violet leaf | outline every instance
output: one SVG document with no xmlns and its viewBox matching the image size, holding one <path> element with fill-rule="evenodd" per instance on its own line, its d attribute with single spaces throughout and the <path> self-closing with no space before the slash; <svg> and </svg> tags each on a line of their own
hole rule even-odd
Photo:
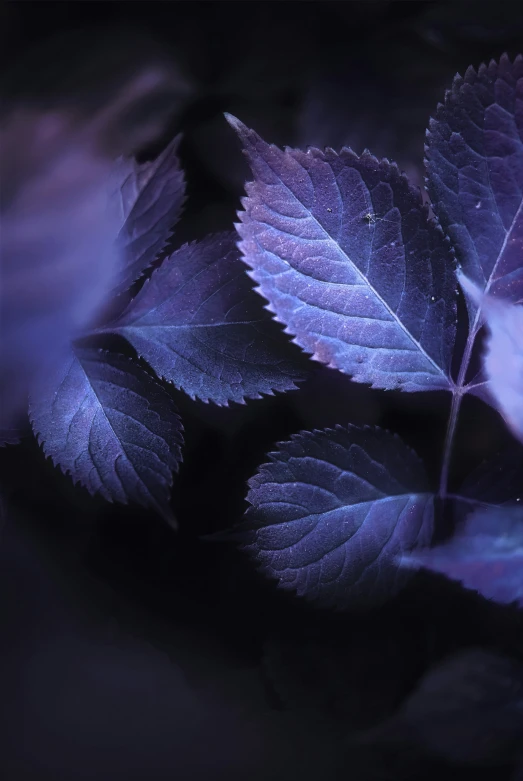
<svg viewBox="0 0 523 781">
<path fill-rule="evenodd" d="M 487 598 L 503 604 L 515 602 L 523 608 L 523 507 L 512 507 L 481 507 L 473 511 L 450 540 L 441 545 L 405 556 L 403 562 L 408 567 L 423 567 L 434 572 L 440 573 Z"/>
<path fill-rule="evenodd" d="M 47 456 L 76 482 L 85 486 L 91 494 L 100 493 L 105 499 L 126 504 L 132 502 L 152 508 L 172 523 L 169 499 L 173 476 L 181 462 L 182 425 L 170 396 L 161 386 L 135 363 L 120 356 L 93 349 L 78 348 L 71 352 L 67 360 L 34 390 L 30 403 L 30 417 L 33 429 Z"/>
<path fill-rule="evenodd" d="M 287 354 L 292 350 L 254 292 L 236 247 L 234 233 L 222 233 L 183 246 L 163 261 L 117 321 L 108 325 L 104 330 L 124 336 L 159 376 L 185 391 L 190 397 L 225 405 L 230 401 L 242 402 L 247 398 L 259 398 L 263 395 L 296 388 L 295 382 L 303 377 Z"/>
<path fill-rule="evenodd" d="M 117 202 L 119 216 L 122 226 L 116 240 L 116 244 L 120 259 L 120 272 L 115 293 L 121 293 L 128 289 L 150 266 L 165 246 L 172 233 L 172 228 L 179 219 L 185 199 L 185 181 L 177 153 L 181 138 L 178 134 L 156 159 L 139 164 L 133 158 L 121 158 L 116 162 L 111 181 L 112 187 L 117 191 L 112 193 Z"/>
<path fill-rule="evenodd" d="M 0 425 L 9 428 L 17 424 L 26 407 L 28 390 L 36 376 L 68 351 L 71 341 L 81 335 L 101 316 L 109 293 L 117 281 L 119 247 L 115 243 L 120 224 L 115 201 L 109 197 L 108 184 L 116 156 L 128 149 L 152 141 L 165 125 L 165 115 L 155 101 L 179 86 L 171 70 L 160 63 L 143 64 L 129 71 L 117 55 L 109 81 L 112 87 L 93 102 L 86 91 L 86 83 L 54 100 L 44 98 L 40 108 L 15 99 L 4 117 L 0 131 L 0 175 L 2 182 L 0 209 L 2 239 L 0 301 Z M 89 67 L 97 69 L 100 65 L 88 55 Z M 149 109 L 140 114 L 145 102 Z"/>
<path fill-rule="evenodd" d="M 513 304 L 508 301 L 482 294 L 481 290 L 462 273 L 458 273 L 458 279 L 468 298 L 472 300 L 485 318 L 488 333 L 483 356 L 483 366 L 488 385 L 489 394 L 493 396 L 494 403 L 512 432 L 519 440 L 523 441 L 523 306 Z"/>
<path fill-rule="evenodd" d="M 521 262 L 523 243 L 523 57 L 519 54 L 512 63 L 506 54 L 499 61 L 481 65 L 477 72 L 470 66 L 463 77 L 456 75 L 452 88 L 446 92 L 444 104 L 440 104 L 427 133 L 426 156 L 427 188 L 438 220 L 451 240 L 464 273 L 484 292 L 516 302 L 523 300 L 523 266 Z M 471 307 L 472 321 L 475 316 L 475 308 Z"/>
<path fill-rule="evenodd" d="M 234 117 L 227 118 L 239 135 L 256 180 L 246 185 L 247 195 L 237 228 L 241 238 L 239 245 L 259 292 L 269 303 L 267 307 L 294 337 L 294 341 L 315 359 L 352 376 L 354 380 L 378 388 L 418 391 L 450 388 L 450 361 L 454 342 L 456 314 L 453 253 L 440 228 L 430 221 L 420 193 L 394 165 L 386 160 L 379 161 L 366 150 L 360 157 L 346 147 L 338 154 L 331 149 L 282 150 L 266 143 Z"/>
<path fill-rule="evenodd" d="M 406 582 L 405 571 L 396 565 L 397 554 L 429 544 L 433 523 L 433 496 L 427 489 L 423 468 L 418 458 L 398 437 L 378 428 L 338 427 L 321 431 L 303 432 L 280 444 L 276 452 L 269 453 L 270 462 L 263 464 L 249 483 L 248 501 L 250 505 L 243 522 L 232 534 L 255 560 L 263 573 L 279 581 L 279 586 L 324 605 L 341 609 L 366 607 L 384 602 L 397 593 Z"/>
<path fill-rule="evenodd" d="M 8 183 L 3 189 L 1 209 L 0 360 L 0 426 L 7 428 L 16 427 L 26 406 L 28 389 L 35 376 L 68 349 L 70 341 L 91 324 L 103 307 L 115 278 L 118 262 L 114 241 L 118 228 L 117 216 L 111 206 L 106 187 L 113 161 L 98 148 L 106 130 L 93 123 L 81 132 L 76 128 L 72 130 L 67 116 L 21 110 L 5 120 L 0 137 L 0 165 L 2 181 Z"/>
</svg>

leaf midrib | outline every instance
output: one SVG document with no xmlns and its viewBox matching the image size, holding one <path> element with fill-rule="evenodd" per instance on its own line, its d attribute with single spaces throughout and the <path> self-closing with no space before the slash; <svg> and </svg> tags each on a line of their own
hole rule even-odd
<svg viewBox="0 0 523 781">
<path fill-rule="evenodd" d="M 298 204 L 302 206 L 328 240 L 347 261 L 363 281 L 366 288 L 368 288 L 391 316 L 392 320 L 396 322 L 416 347 L 420 353 L 424 355 L 429 363 L 436 369 L 439 374 L 449 381 L 449 378 L 445 372 L 424 349 L 403 324 L 397 315 L 390 307 L 368 280 L 363 273 L 312 213 L 293 192 L 290 188 L 282 179 L 279 173 L 264 158 L 264 162 L 271 171 L 278 177 L 278 181 L 284 186 Z M 329 166 L 334 178 L 342 205 L 344 203 L 337 178 L 334 174 L 331 167 Z M 314 191 L 315 189 L 308 170 L 304 168 L 294 156 L 294 159 L 309 178 Z M 321 162 L 328 166 L 327 160 L 322 159 Z M 302 274 L 302 272 L 291 266 L 297 273 Z M 273 207 L 268 204 L 274 212 Z M 250 195 L 249 199 L 254 199 Z M 281 216 L 285 216 L 278 212 Z"/>
</svg>

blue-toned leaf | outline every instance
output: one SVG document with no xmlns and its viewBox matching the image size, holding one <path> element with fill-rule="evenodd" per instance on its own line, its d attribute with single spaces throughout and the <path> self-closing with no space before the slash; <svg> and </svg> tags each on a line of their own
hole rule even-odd
<svg viewBox="0 0 523 781">
<path fill-rule="evenodd" d="M 120 356 L 93 349 L 76 349 L 56 372 L 48 377 L 45 384 L 34 390 L 30 405 L 30 416 L 33 429 L 47 456 L 76 482 L 83 484 L 91 494 L 100 493 L 106 500 L 124 503 L 134 502 L 153 509 L 172 522 L 169 500 L 173 472 L 177 471 L 181 460 L 182 426 L 171 398 L 150 376 L 132 362 Z"/>
<path fill-rule="evenodd" d="M 478 592 L 485 597 L 500 603 L 509 603 L 516 602 L 523 608 L 523 507 L 486 507 L 477 509 L 469 515 L 454 537 L 444 544 L 425 551 L 420 551 L 405 557 L 404 562 L 406 566 L 420 566 L 445 575 L 451 579 L 461 582 L 464 587 Z"/>
<path fill-rule="evenodd" d="M 384 602 L 399 591 L 406 581 L 405 572 L 394 561 L 401 552 L 427 545 L 431 538 L 433 522 L 433 495 L 428 492 L 422 465 L 416 455 L 394 435 L 377 428 L 338 427 L 334 429 L 300 433 L 287 442 L 281 443 L 277 451 L 269 454 L 270 462 L 263 465 L 249 483 L 248 501 L 251 505 L 239 530 L 241 544 L 254 558 L 263 573 L 278 580 L 280 587 L 296 591 L 298 595 L 338 608 L 364 607 Z"/>
<path fill-rule="evenodd" d="M 107 186 L 116 157 L 131 145 L 150 142 L 161 130 L 165 119 L 158 116 L 159 105 L 150 103 L 169 91 L 172 75 L 168 68 L 158 64 L 135 63 L 132 72 L 125 68 L 121 49 L 113 61 L 109 92 L 102 90 L 100 100 L 86 93 L 86 82 L 72 92 L 68 86 L 63 98 L 46 103 L 45 95 L 41 109 L 15 101 L 3 118 L 0 134 L 0 208 L 2 245 L 0 276 L 0 426 L 10 428 L 26 410 L 28 390 L 35 376 L 69 348 L 70 341 L 91 326 L 102 310 L 118 270 L 118 249 L 114 244 L 120 225 L 115 204 L 109 201 Z M 92 53 L 86 53 L 90 69 L 99 70 L 100 62 Z M 149 109 L 139 115 L 145 101 Z"/>
<path fill-rule="evenodd" d="M 488 390 L 511 431 L 519 440 L 523 441 L 523 305 L 517 305 L 482 294 L 481 290 L 463 274 L 459 273 L 458 278 L 461 285 L 467 295 L 481 311 L 485 318 L 488 332 L 483 359 L 483 365 L 488 384 Z M 521 263 L 523 268 L 523 257 Z"/>
<path fill-rule="evenodd" d="M 289 356 L 290 348 L 278 327 L 264 310 L 258 297 L 253 290 L 235 244 L 235 235 L 230 232 L 207 237 L 204 241 L 184 245 L 161 264 L 116 322 L 107 326 L 107 330 L 125 336 L 159 376 L 173 383 L 192 397 L 225 405 L 230 401 L 243 402 L 245 398 L 260 398 L 261 394 L 294 389 L 302 376 Z"/>
<path fill-rule="evenodd" d="M 120 259 L 120 272 L 115 293 L 122 292 L 129 288 L 144 272 L 152 263 L 164 247 L 172 234 L 172 228 L 179 218 L 185 199 L 185 182 L 177 154 L 181 136 L 177 136 L 155 160 L 139 164 L 133 159 L 121 158 L 117 161 L 112 177 L 118 191 L 113 196 L 117 201 L 120 220 L 122 224 L 116 243 Z"/>
<path fill-rule="evenodd" d="M 67 117 L 22 112 L 5 120 L 0 139 L 0 163 L 3 192 L 1 217 L 0 320 L 0 425 L 9 428 L 16 425 L 27 404 L 27 389 L 33 377 L 67 348 L 70 341 L 88 325 L 105 301 L 117 269 L 117 256 L 112 245 L 119 226 L 114 211 L 110 210 L 105 186 L 112 162 L 96 149 L 101 128 L 85 129 L 84 134 L 70 131 Z"/>
<path fill-rule="evenodd" d="M 521 259 L 523 248 L 523 59 L 520 54 L 512 64 L 507 55 L 503 55 L 498 63 L 491 61 L 488 66 L 483 64 L 477 72 L 470 66 L 463 77 L 456 75 L 452 88 L 446 93 L 444 105 L 440 105 L 427 133 L 426 156 L 427 186 L 434 210 L 444 230 L 450 237 L 464 273 L 484 291 L 507 299 L 514 303 L 523 300 L 523 266 Z"/>
<path fill-rule="evenodd" d="M 256 180 L 246 185 L 245 211 L 238 214 L 242 222 L 237 227 L 242 240 L 239 245 L 258 290 L 269 302 L 268 308 L 298 344 L 315 359 L 352 376 L 354 380 L 379 388 L 417 391 L 449 388 L 450 362 L 455 332 L 455 282 L 452 252 L 439 227 L 429 220 L 419 192 L 391 162 L 377 160 L 367 150 L 359 157 L 347 147 L 338 154 L 331 149 L 302 151 L 269 146 L 254 132 L 229 115 L 228 120 L 240 136 Z"/>
<path fill-rule="evenodd" d="M 393 718 L 376 729 L 377 736 L 399 745 L 407 743 L 453 764 L 480 766 L 487 764 L 509 764 L 515 760 L 521 748 L 521 736 L 523 732 L 523 666 L 514 659 L 478 648 L 467 648 L 444 660 L 427 673 Z"/>
</svg>

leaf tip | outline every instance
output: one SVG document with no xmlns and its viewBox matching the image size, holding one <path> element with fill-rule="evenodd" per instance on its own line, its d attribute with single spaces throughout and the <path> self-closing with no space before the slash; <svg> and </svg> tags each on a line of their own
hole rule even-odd
<svg viewBox="0 0 523 781">
<path fill-rule="evenodd" d="M 241 136 L 246 130 L 246 126 L 236 117 L 232 114 L 228 112 L 224 112 L 224 116 L 229 125 Z"/>
<path fill-rule="evenodd" d="M 479 287 L 465 275 L 460 266 L 456 270 L 457 279 L 460 285 L 465 294 L 479 307 L 481 306 L 483 295 Z"/>
</svg>

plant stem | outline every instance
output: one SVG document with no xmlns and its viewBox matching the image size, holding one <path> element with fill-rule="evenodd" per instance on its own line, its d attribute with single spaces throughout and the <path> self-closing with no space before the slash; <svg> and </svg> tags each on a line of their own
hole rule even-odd
<svg viewBox="0 0 523 781">
<path fill-rule="evenodd" d="M 451 408 L 444 445 L 444 449 L 438 496 L 443 499 L 446 498 L 453 443 L 457 424 L 458 416 L 462 399 L 461 387 L 457 386 L 453 390 L 453 394 Z"/>
<path fill-rule="evenodd" d="M 456 384 L 452 389 L 453 395 L 450 414 L 446 433 L 438 496 L 442 499 L 446 498 L 453 445 L 461 403 L 464 395 L 467 391 L 464 388 L 465 379 L 470 361 L 476 337 L 480 327 L 480 312 L 478 310 L 468 336 L 463 355 Z"/>
</svg>

